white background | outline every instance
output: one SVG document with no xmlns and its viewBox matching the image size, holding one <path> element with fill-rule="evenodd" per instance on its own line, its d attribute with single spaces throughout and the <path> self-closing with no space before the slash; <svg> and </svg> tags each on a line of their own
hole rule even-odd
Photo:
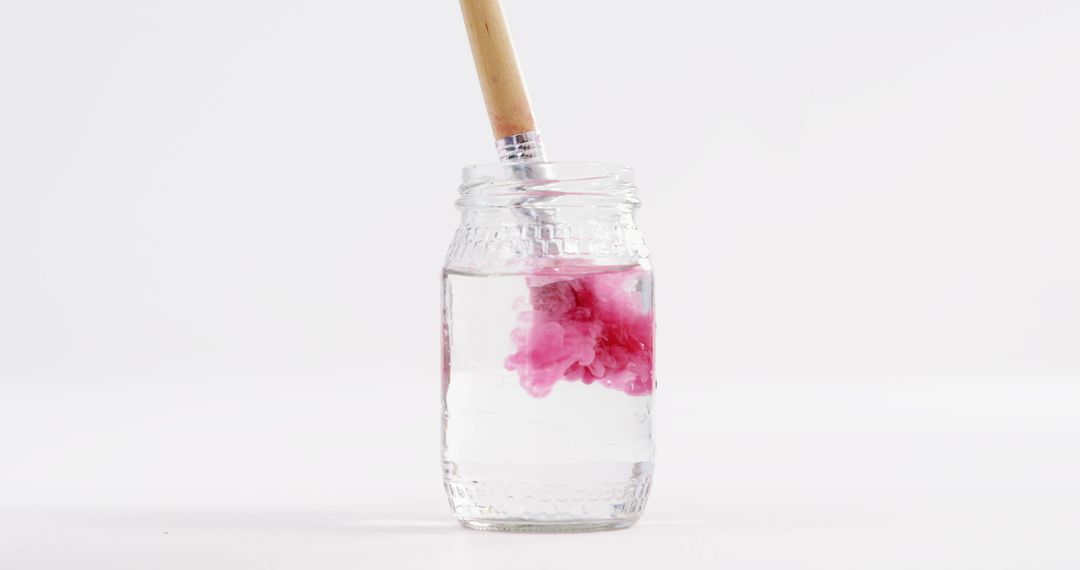
<svg viewBox="0 0 1080 570">
<path fill-rule="evenodd" d="M 567 537 L 492 536 L 456 529 L 442 498 L 438 470 L 438 272 L 457 217 L 452 205 L 461 166 L 493 159 L 493 149 L 456 2 L 213 1 L 66 2 L 7 0 L 0 4 L 0 568 L 292 567 L 565 567 L 585 562 L 745 568 L 1074 568 L 1080 565 L 1080 418 L 1080 5 L 1066 1 L 806 2 L 632 2 L 609 0 L 505 0 L 506 10 L 551 158 L 621 162 L 636 167 L 644 205 L 639 217 L 656 264 L 659 337 L 658 474 L 652 504 L 641 526 L 621 533 Z"/>
</svg>

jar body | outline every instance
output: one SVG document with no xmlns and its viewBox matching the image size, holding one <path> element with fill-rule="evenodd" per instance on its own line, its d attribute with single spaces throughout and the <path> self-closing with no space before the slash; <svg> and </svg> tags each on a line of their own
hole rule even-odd
<svg viewBox="0 0 1080 570">
<path fill-rule="evenodd" d="M 462 201 L 463 221 L 452 244 L 443 276 L 443 461 L 445 485 L 453 512 L 464 525 L 478 529 L 559 531 L 592 530 L 629 527 L 641 516 L 652 481 L 654 447 L 652 442 L 653 346 L 653 286 L 647 254 L 631 215 L 636 202 L 627 170 L 595 165 L 573 167 L 544 162 L 542 173 L 502 170 L 472 186 L 479 173 L 467 171 Z M 594 186 L 582 194 L 581 178 L 588 178 Z"/>
</svg>

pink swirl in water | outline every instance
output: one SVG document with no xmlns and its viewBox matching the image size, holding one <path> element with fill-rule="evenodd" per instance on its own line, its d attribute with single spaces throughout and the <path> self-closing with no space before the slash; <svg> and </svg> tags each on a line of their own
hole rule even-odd
<svg viewBox="0 0 1080 570">
<path fill-rule="evenodd" d="M 650 300 L 644 303 L 637 285 L 650 277 L 644 269 L 597 272 L 580 275 L 538 274 L 527 277 L 530 292 L 529 307 L 518 316 L 522 325 L 512 331 L 511 337 L 518 350 L 506 360 L 506 369 L 517 372 L 522 385 L 534 398 L 547 396 L 560 378 L 591 384 L 596 382 L 632 395 L 649 395 L 653 389 L 653 317 Z"/>
</svg>

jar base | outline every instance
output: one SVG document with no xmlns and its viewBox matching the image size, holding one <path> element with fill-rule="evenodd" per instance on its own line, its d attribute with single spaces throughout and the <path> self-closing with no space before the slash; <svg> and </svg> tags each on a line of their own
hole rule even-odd
<svg viewBox="0 0 1080 570">
<path fill-rule="evenodd" d="M 584 532 L 622 529 L 633 525 L 643 514 L 652 480 L 652 463 L 538 465 L 534 464 L 500 465 L 496 467 L 472 464 L 461 465 L 446 461 L 444 465 L 444 484 L 451 507 L 461 524 L 470 529 L 518 532 Z"/>
<path fill-rule="evenodd" d="M 634 525 L 640 517 L 630 519 L 606 520 L 552 521 L 517 520 L 497 520 L 459 518 L 459 523 L 464 527 L 471 530 L 499 532 L 544 533 L 574 533 L 608 531 L 625 529 Z"/>
</svg>

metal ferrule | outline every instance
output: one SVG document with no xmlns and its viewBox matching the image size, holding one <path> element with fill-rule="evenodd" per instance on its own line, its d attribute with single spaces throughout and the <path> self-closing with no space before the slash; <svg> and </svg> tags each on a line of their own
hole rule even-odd
<svg viewBox="0 0 1080 570">
<path fill-rule="evenodd" d="M 530 131 L 509 136 L 496 141 L 496 147 L 500 162 L 529 162 L 544 161 L 545 159 L 542 147 L 541 137 L 537 131 Z"/>
</svg>

